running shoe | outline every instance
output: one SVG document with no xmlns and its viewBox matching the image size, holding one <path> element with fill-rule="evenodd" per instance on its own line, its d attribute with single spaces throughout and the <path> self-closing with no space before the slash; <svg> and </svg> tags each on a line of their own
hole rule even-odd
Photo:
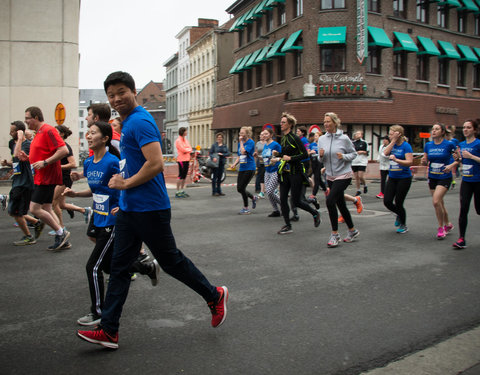
<svg viewBox="0 0 480 375">
<path fill-rule="evenodd" d="M 137 258 L 137 261 L 142 262 L 142 263 L 148 261 L 150 258 L 150 256 L 145 252 L 142 253 L 141 252 Z"/>
<path fill-rule="evenodd" d="M 363 189 L 363 193 L 366 194 L 368 193 L 368 188 L 366 184 Z"/>
<path fill-rule="evenodd" d="M 400 234 L 404 234 L 404 233 L 408 232 L 408 227 L 405 225 L 401 224 L 396 231 L 396 232 Z"/>
<path fill-rule="evenodd" d="M 445 232 L 444 227 L 439 227 L 437 233 L 437 238 L 438 240 L 442 240 L 446 237 L 446 233 Z"/>
<path fill-rule="evenodd" d="M 7 206 L 7 204 L 8 196 L 6 195 L 0 195 L 0 203 L 3 211 L 4 210 L 5 210 Z"/>
<path fill-rule="evenodd" d="M 339 233 L 335 234 L 332 233 L 329 240 L 327 244 L 327 246 L 331 248 L 336 247 L 337 247 L 339 243 L 341 240 Z"/>
<path fill-rule="evenodd" d="M 460 237 L 452 246 L 457 249 L 465 249 L 467 247 L 466 242 L 463 237 Z"/>
<path fill-rule="evenodd" d="M 299 221 L 299 216 L 298 214 L 294 214 L 290 219 L 290 221 L 297 222 Z"/>
<path fill-rule="evenodd" d="M 79 325 L 86 326 L 95 326 L 101 323 L 101 317 L 95 314 L 91 313 L 88 314 L 78 319 L 77 322 Z"/>
<path fill-rule="evenodd" d="M 314 225 L 314 227 L 319 227 L 321 222 L 321 219 L 320 214 L 317 210 L 316 214 L 313 215 Z"/>
<path fill-rule="evenodd" d="M 261 191 L 258 195 L 258 198 L 263 199 L 265 198 L 265 194 L 262 192 Z"/>
<path fill-rule="evenodd" d="M 35 244 L 36 242 L 35 238 L 34 237 L 30 235 L 31 236 L 23 236 L 20 240 L 16 241 L 13 242 L 13 245 L 18 246 L 22 246 Z"/>
<path fill-rule="evenodd" d="M 311 198 L 311 202 L 309 203 L 312 203 L 318 211 L 320 208 L 320 206 L 316 197 L 312 197 L 314 198 Z"/>
<path fill-rule="evenodd" d="M 293 228 L 289 225 L 285 225 L 276 233 L 280 235 L 289 234 L 293 232 L 292 229 Z"/>
<path fill-rule="evenodd" d="M 252 209 L 255 209 L 257 204 L 258 198 L 259 200 L 258 196 L 253 196 L 252 201 Z"/>
<path fill-rule="evenodd" d="M 454 180 L 452 180 L 451 186 L 451 190 L 453 190 L 454 189 L 456 185 L 456 181 Z"/>
<path fill-rule="evenodd" d="M 61 251 L 62 250 L 70 249 L 72 246 L 72 244 L 68 241 L 61 247 Z"/>
<path fill-rule="evenodd" d="M 356 237 L 358 237 L 360 232 L 358 230 L 354 229 L 353 231 L 349 230 L 346 237 L 342 240 L 345 242 L 350 243 L 354 241 Z"/>
<path fill-rule="evenodd" d="M 344 220 L 343 216 L 339 216 L 338 219 L 338 223 L 345 223 L 345 220 Z"/>
<path fill-rule="evenodd" d="M 361 191 L 359 190 L 358 189 L 355 195 L 356 196 L 360 196 L 361 195 Z"/>
<path fill-rule="evenodd" d="M 74 217 L 74 211 L 69 209 L 66 210 L 72 220 Z"/>
<path fill-rule="evenodd" d="M 379 199 L 383 199 L 384 198 L 384 194 L 380 192 L 380 193 L 376 195 L 376 198 Z"/>
<path fill-rule="evenodd" d="M 399 217 L 397 214 L 396 219 L 395 224 L 394 222 L 395 227 L 399 227 L 401 224 L 401 222 Z"/>
<path fill-rule="evenodd" d="M 160 271 L 160 267 L 156 259 L 154 259 L 151 265 L 152 267 L 151 271 L 147 275 L 151 280 L 151 282 L 152 286 L 156 286 L 158 283 L 158 278 Z"/>
<path fill-rule="evenodd" d="M 53 246 L 51 250 L 55 251 L 58 250 L 62 250 L 62 247 L 67 241 L 70 236 L 70 232 L 66 230 L 63 230 L 63 233 L 60 235 L 55 235 L 55 241 Z"/>
<path fill-rule="evenodd" d="M 273 211 L 272 213 L 267 216 L 269 217 L 280 217 L 281 215 L 279 211 Z"/>
<path fill-rule="evenodd" d="M 90 220 L 91 216 L 93 212 L 91 207 L 85 207 L 85 212 L 83 213 L 86 225 L 87 224 L 88 224 Z"/>
<path fill-rule="evenodd" d="M 362 200 L 360 196 L 357 196 L 355 201 L 354 204 L 356 207 L 358 215 L 359 214 L 362 212 L 364 207 L 363 206 Z"/>
<path fill-rule="evenodd" d="M 48 235 L 51 236 L 55 236 L 56 235 L 56 231 L 54 230 L 52 230 L 48 232 Z"/>
<path fill-rule="evenodd" d="M 36 224 L 35 225 L 34 229 L 35 235 L 35 239 L 39 238 L 43 230 L 45 225 L 42 221 L 38 220 Z"/>
<path fill-rule="evenodd" d="M 77 331 L 77 335 L 82 339 L 88 342 L 101 345 L 102 346 L 113 349 L 118 349 L 118 332 L 113 335 L 111 335 L 104 331 L 102 327 L 98 327 L 91 331 Z"/>
<path fill-rule="evenodd" d="M 448 224 L 444 226 L 445 235 L 446 234 L 448 235 L 454 228 L 453 224 Z"/>
<path fill-rule="evenodd" d="M 226 318 L 227 314 L 227 303 L 229 295 L 228 292 L 228 288 L 225 286 L 215 288 L 219 294 L 219 299 L 215 302 L 213 301 L 208 303 L 212 316 L 211 324 L 214 328 L 218 327 L 223 324 Z"/>
<path fill-rule="evenodd" d="M 243 215 L 247 215 L 251 214 L 251 211 L 247 208 L 242 208 L 239 212 L 238 214 Z"/>
<path fill-rule="evenodd" d="M 136 273 L 132 273 L 131 276 L 131 281 L 132 281 L 136 280 L 138 276 L 137 275 Z"/>
</svg>

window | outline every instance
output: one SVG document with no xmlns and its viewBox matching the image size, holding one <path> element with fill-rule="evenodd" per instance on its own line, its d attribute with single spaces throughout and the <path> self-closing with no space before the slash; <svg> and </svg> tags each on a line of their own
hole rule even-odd
<svg viewBox="0 0 480 375">
<path fill-rule="evenodd" d="M 448 26 L 448 8 L 447 8 L 443 6 L 438 6 L 437 13 L 437 25 L 443 28 L 447 28 Z"/>
<path fill-rule="evenodd" d="M 406 0 L 393 0 L 393 12 L 394 16 L 404 18 L 406 18 L 407 11 L 406 6 Z"/>
<path fill-rule="evenodd" d="M 465 87 L 466 85 L 466 62 L 457 62 L 457 86 L 461 87 Z"/>
<path fill-rule="evenodd" d="M 475 15 L 474 20 L 474 35 L 479 36 L 480 36 L 480 15 Z"/>
<path fill-rule="evenodd" d="M 273 28 L 273 14 L 272 10 L 267 10 L 266 15 L 265 13 L 266 21 L 266 32 L 270 32 Z"/>
<path fill-rule="evenodd" d="M 279 25 L 283 25 L 286 21 L 286 13 L 285 4 L 283 3 L 278 3 L 277 12 L 278 20 L 277 24 Z"/>
<path fill-rule="evenodd" d="M 240 30 L 238 33 L 238 44 L 240 48 L 243 44 L 243 30 Z"/>
<path fill-rule="evenodd" d="M 262 19 L 258 19 L 256 22 L 256 37 L 259 38 L 262 34 Z"/>
<path fill-rule="evenodd" d="M 303 0 L 294 0 L 293 3 L 293 18 L 303 15 Z"/>
<path fill-rule="evenodd" d="M 417 80 L 428 81 L 429 79 L 429 57 L 425 55 L 418 55 L 417 58 Z"/>
<path fill-rule="evenodd" d="M 477 64 L 473 66 L 473 88 L 480 88 L 480 64 Z"/>
<path fill-rule="evenodd" d="M 424 0 L 417 0 L 416 3 L 416 17 L 417 21 L 428 24 L 429 4 L 430 3 Z"/>
<path fill-rule="evenodd" d="M 293 68 L 293 76 L 296 77 L 301 76 L 302 74 L 302 51 L 296 50 L 293 54 L 294 61 Z"/>
<path fill-rule="evenodd" d="M 247 26 L 246 33 L 247 34 L 246 41 L 248 43 L 252 41 L 253 39 L 253 28 L 252 24 L 248 24 Z"/>
<path fill-rule="evenodd" d="M 244 76 L 243 72 L 242 72 L 238 74 L 238 90 L 239 92 L 243 92 L 244 90 L 244 83 L 243 85 Z"/>
<path fill-rule="evenodd" d="M 285 79 L 285 56 L 281 56 L 277 58 L 278 76 L 278 81 L 284 81 Z"/>
<path fill-rule="evenodd" d="M 394 57 L 393 61 L 394 67 L 394 76 L 397 77 L 406 78 L 407 76 L 407 56 L 406 52 L 402 51 L 401 51 L 394 53 Z"/>
<path fill-rule="evenodd" d="M 465 33 L 466 31 L 466 25 L 467 17 L 467 13 L 463 11 L 459 11 L 458 13 L 457 11 L 457 30 L 458 32 Z"/>
<path fill-rule="evenodd" d="M 247 90 L 251 90 L 252 88 L 252 77 L 253 79 L 252 69 L 248 69 L 246 73 L 246 88 Z"/>
<path fill-rule="evenodd" d="M 368 11 L 375 12 L 380 12 L 379 5 L 379 1 L 377 0 L 369 0 L 367 1 Z"/>
<path fill-rule="evenodd" d="M 342 45 L 338 46 L 323 47 L 320 51 L 321 69 L 322 72 L 336 72 L 345 71 L 346 67 L 346 47 Z"/>
<path fill-rule="evenodd" d="M 367 73 L 380 74 L 381 74 L 381 48 L 371 47 L 368 51 L 368 57 L 366 63 L 366 65 Z"/>
<path fill-rule="evenodd" d="M 321 9 L 323 10 L 328 9 L 332 9 L 345 8 L 345 0 L 321 0 Z"/>
<path fill-rule="evenodd" d="M 256 67 L 256 87 L 258 88 L 262 86 L 262 67 L 261 65 Z"/>
<path fill-rule="evenodd" d="M 448 79 L 449 63 L 448 59 L 440 59 L 438 62 L 438 84 L 448 85 Z"/>
<path fill-rule="evenodd" d="M 265 63 L 266 71 L 266 84 L 268 85 L 273 83 L 273 63 L 272 61 L 268 61 Z"/>
</svg>

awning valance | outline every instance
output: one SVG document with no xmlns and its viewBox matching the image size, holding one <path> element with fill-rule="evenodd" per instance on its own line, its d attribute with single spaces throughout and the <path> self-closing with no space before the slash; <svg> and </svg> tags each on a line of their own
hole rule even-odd
<svg viewBox="0 0 480 375">
<path fill-rule="evenodd" d="M 461 58 L 460 54 L 458 52 L 453 46 L 451 43 L 438 40 L 439 45 L 444 52 L 444 54 L 440 54 L 439 58 L 458 59 L 457 60 Z"/>
<path fill-rule="evenodd" d="M 475 4 L 474 0 L 462 0 L 463 6 L 459 7 L 458 10 L 461 11 L 463 10 L 471 12 L 477 12 L 480 10 L 478 6 Z"/>
<path fill-rule="evenodd" d="M 417 38 L 423 48 L 423 50 L 416 51 L 418 55 L 423 55 L 440 56 L 440 52 L 437 47 L 431 39 L 425 37 L 419 36 L 417 36 Z"/>
<path fill-rule="evenodd" d="M 372 41 L 370 42 L 369 40 L 368 46 L 387 48 L 389 48 L 393 47 L 393 43 L 391 41 L 388 37 L 386 33 L 383 29 L 371 26 L 368 26 L 368 31 Z"/>
<path fill-rule="evenodd" d="M 394 48 L 394 52 L 395 51 L 418 52 L 418 48 L 414 42 L 408 34 L 399 32 L 394 32 L 394 35 L 400 44 L 400 46 Z"/>
<path fill-rule="evenodd" d="M 340 27 L 323 27 L 319 28 L 318 33 L 317 43 L 320 45 L 331 44 L 346 44 L 346 26 L 342 26 Z"/>
</svg>

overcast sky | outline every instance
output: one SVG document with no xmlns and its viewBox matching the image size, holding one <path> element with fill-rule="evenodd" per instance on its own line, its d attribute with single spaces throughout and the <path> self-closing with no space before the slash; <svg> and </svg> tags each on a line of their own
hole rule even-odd
<svg viewBox="0 0 480 375">
<path fill-rule="evenodd" d="M 162 64 L 178 50 L 178 40 L 174 37 L 186 26 L 198 26 L 198 18 L 218 19 L 220 25 L 228 21 L 230 15 L 224 11 L 236 0 L 177 0 L 173 1 L 161 0 L 81 0 L 79 45 L 80 55 L 79 88 L 84 89 L 102 88 L 104 80 L 108 74 L 114 71 L 121 70 L 129 72 L 135 80 L 138 89 L 142 88 L 151 80 L 159 82 L 165 78 L 165 69 Z"/>
</svg>

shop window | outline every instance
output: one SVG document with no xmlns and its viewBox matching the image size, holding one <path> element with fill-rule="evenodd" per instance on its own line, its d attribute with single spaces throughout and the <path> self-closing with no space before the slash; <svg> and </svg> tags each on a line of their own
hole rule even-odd
<svg viewBox="0 0 480 375">
<path fill-rule="evenodd" d="M 448 59 L 442 59 L 438 61 L 438 82 L 439 84 L 448 85 L 449 61 Z"/>
<path fill-rule="evenodd" d="M 293 55 L 294 60 L 293 69 L 293 76 L 296 77 L 301 76 L 302 74 L 302 51 L 296 50 Z"/>
<path fill-rule="evenodd" d="M 338 46 L 321 47 L 320 51 L 321 71 L 324 72 L 342 72 L 346 70 L 346 47 L 342 45 Z"/>
<path fill-rule="evenodd" d="M 278 3 L 277 12 L 277 17 L 278 19 L 277 24 L 279 25 L 283 25 L 285 22 L 286 24 L 286 13 L 285 4 L 283 3 Z"/>
<path fill-rule="evenodd" d="M 294 0 L 293 3 L 293 18 L 303 15 L 303 0 Z"/>
<path fill-rule="evenodd" d="M 281 56 L 277 58 L 278 76 L 278 81 L 284 81 L 285 79 L 286 74 L 285 69 L 285 56 Z"/>
<path fill-rule="evenodd" d="M 463 11 L 459 11 L 458 13 L 457 11 L 457 31 L 462 33 L 466 33 L 466 29 L 467 13 Z"/>
<path fill-rule="evenodd" d="M 260 65 L 255 68 L 256 70 L 256 87 L 262 87 L 263 82 L 262 81 L 262 66 Z"/>
<path fill-rule="evenodd" d="M 273 28 L 273 14 L 272 10 L 267 10 L 266 14 L 265 12 L 266 24 L 266 31 L 267 33 L 271 31 Z"/>
<path fill-rule="evenodd" d="M 480 89 L 480 64 L 477 64 L 473 66 L 473 87 L 476 88 Z"/>
<path fill-rule="evenodd" d="M 253 28 L 252 24 L 248 24 L 247 26 L 246 33 L 246 42 L 248 43 L 252 41 L 253 39 Z"/>
<path fill-rule="evenodd" d="M 259 38 L 262 34 L 262 20 L 261 18 L 256 21 L 256 37 Z"/>
<path fill-rule="evenodd" d="M 424 0 L 417 0 L 416 3 L 416 17 L 417 21 L 428 24 L 429 4 L 430 3 Z"/>
<path fill-rule="evenodd" d="M 417 57 L 417 80 L 428 81 L 429 79 L 429 57 L 425 55 L 420 55 L 418 56 Z"/>
<path fill-rule="evenodd" d="M 448 8 L 443 6 L 438 6 L 437 11 L 437 24 L 439 27 L 446 28 L 448 27 Z"/>
<path fill-rule="evenodd" d="M 402 51 L 401 51 L 394 53 L 393 64 L 394 71 L 393 73 L 395 77 L 406 78 L 407 76 L 407 56 L 406 52 Z"/>
<path fill-rule="evenodd" d="M 252 88 L 252 80 L 253 78 L 252 69 L 248 69 L 246 73 L 246 88 L 247 90 L 251 90 Z"/>
<path fill-rule="evenodd" d="M 239 92 L 243 92 L 244 90 L 244 76 L 243 72 L 242 72 L 238 74 L 238 90 Z"/>
<path fill-rule="evenodd" d="M 393 0 L 393 15 L 397 17 L 406 18 L 407 12 L 407 0 Z"/>
<path fill-rule="evenodd" d="M 329 9 L 338 9 L 345 8 L 345 0 L 321 0 L 321 8 L 322 10 Z"/>
<path fill-rule="evenodd" d="M 368 53 L 368 57 L 366 63 L 367 74 L 368 73 L 377 74 L 381 74 L 381 50 L 382 49 L 373 47 L 374 48 L 369 48 Z"/>
<path fill-rule="evenodd" d="M 375 12 L 380 12 L 379 0 L 368 0 L 367 4 L 368 8 L 368 11 Z"/>
<path fill-rule="evenodd" d="M 466 62 L 457 62 L 457 86 L 460 87 L 465 87 L 466 85 Z"/>
<path fill-rule="evenodd" d="M 266 75 L 266 84 L 269 85 L 273 83 L 273 63 L 272 61 L 268 61 L 265 63 Z"/>
</svg>

